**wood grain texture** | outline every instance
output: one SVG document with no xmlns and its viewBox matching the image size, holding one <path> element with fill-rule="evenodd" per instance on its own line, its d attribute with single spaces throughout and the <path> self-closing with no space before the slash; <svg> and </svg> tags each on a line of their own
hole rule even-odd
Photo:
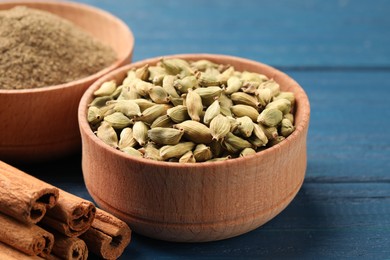
<svg viewBox="0 0 390 260">
<path fill-rule="evenodd" d="M 83 92 L 98 78 L 110 71 L 122 65 L 130 62 L 132 55 L 134 40 L 132 34 L 124 23 L 117 18 L 108 13 L 98 9 L 75 3 L 48 1 L 29 1 L 10 2 L 4 1 L 0 2 L 0 10 L 8 9 L 16 5 L 22 5 L 47 11 L 69 20 L 113 48 L 118 53 L 118 59 L 114 64 L 88 77 L 64 84 L 36 89 L 12 90 L 0 90 L 0 119 L 2 123 L 0 139 L 0 158 L 15 161 L 21 160 L 40 161 L 50 158 L 60 157 L 67 153 L 74 152 L 79 149 L 81 144 L 77 121 L 77 107 Z"/>
<path fill-rule="evenodd" d="M 273 65 L 286 72 L 300 83 L 308 95 L 311 102 L 311 119 L 308 137 L 308 166 L 304 184 L 295 198 L 283 212 L 260 228 L 246 234 L 226 240 L 208 243 L 176 243 L 154 240 L 133 233 L 132 242 L 120 259 L 197 259 L 201 258 L 246 259 L 388 259 L 390 254 L 390 206 L 389 199 L 390 139 L 388 134 L 390 103 L 390 78 L 389 74 L 390 48 L 388 1 L 343 0 L 261 1 L 256 0 L 236 1 L 164 1 L 120 0 L 114 1 L 82 0 L 87 3 L 103 8 L 119 16 L 131 27 L 136 39 L 134 60 L 172 53 L 199 52 L 224 53 L 253 59 Z M 81 154 L 77 154 L 47 163 L 35 165 L 19 164 L 21 168 L 67 191 L 87 199 L 92 199 L 85 188 L 81 170 Z M 100 259 L 91 255 L 88 259 Z"/>
</svg>

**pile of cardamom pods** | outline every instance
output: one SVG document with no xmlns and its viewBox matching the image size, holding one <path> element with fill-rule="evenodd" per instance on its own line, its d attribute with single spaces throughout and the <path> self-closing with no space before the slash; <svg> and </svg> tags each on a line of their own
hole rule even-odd
<svg viewBox="0 0 390 260">
<path fill-rule="evenodd" d="M 122 82 L 108 81 L 102 84 L 94 93 L 94 99 L 89 105 L 87 118 L 93 131 L 105 143 L 128 154 L 160 161 L 187 163 L 224 160 L 253 154 L 282 141 L 294 131 L 294 108 L 295 98 L 293 92 L 281 92 L 278 83 L 262 74 L 246 71 L 240 72 L 235 70 L 233 66 L 217 64 L 207 60 L 190 61 L 174 58 L 168 59 L 162 58 L 155 66 L 148 65 L 128 71 L 127 76 Z"/>
</svg>

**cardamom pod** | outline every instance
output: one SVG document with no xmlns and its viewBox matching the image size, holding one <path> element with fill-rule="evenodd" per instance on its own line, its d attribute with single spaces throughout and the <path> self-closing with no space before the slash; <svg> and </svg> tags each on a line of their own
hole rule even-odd
<svg viewBox="0 0 390 260">
<path fill-rule="evenodd" d="M 223 85 L 227 84 L 228 79 L 234 75 L 234 71 L 235 71 L 233 66 L 228 66 L 221 74 L 217 75 L 217 79 L 220 84 L 225 84 Z"/>
<path fill-rule="evenodd" d="M 101 97 L 95 97 L 91 103 L 90 102 L 89 106 L 94 106 L 100 108 L 106 105 L 107 101 L 113 100 L 111 96 L 103 96 Z"/>
<path fill-rule="evenodd" d="M 197 92 L 193 91 L 189 91 L 186 97 L 186 104 L 188 112 L 188 114 L 192 120 L 196 121 L 200 121 L 200 116 L 202 115 L 203 107 L 202 100 L 200 96 Z"/>
<path fill-rule="evenodd" d="M 163 160 L 160 155 L 160 152 L 157 146 L 151 142 L 147 142 L 144 147 L 140 148 L 139 150 L 144 154 L 144 158 L 149 159 L 155 160 L 158 161 L 163 161 Z"/>
<path fill-rule="evenodd" d="M 147 97 L 149 93 L 149 89 L 155 86 L 152 83 L 140 80 L 141 79 L 136 78 L 135 80 L 134 78 L 134 85 L 135 89 L 139 95 L 143 97 Z"/>
<path fill-rule="evenodd" d="M 213 155 L 209 146 L 207 146 L 204 144 L 198 144 L 195 148 L 193 152 L 194 157 L 197 163 L 198 162 L 203 162 L 209 160 L 213 157 Z"/>
<path fill-rule="evenodd" d="M 149 65 L 147 64 L 135 70 L 135 76 L 143 81 L 145 81 L 149 80 Z"/>
<path fill-rule="evenodd" d="M 267 136 L 263 130 L 263 129 L 259 124 L 253 123 L 253 136 L 256 137 L 259 141 L 254 145 L 257 147 L 264 146 L 268 143 L 268 139 Z"/>
<path fill-rule="evenodd" d="M 282 119 L 281 123 L 280 132 L 283 137 L 288 137 L 295 129 L 295 128 L 289 119 Z"/>
<path fill-rule="evenodd" d="M 280 92 L 278 95 L 273 97 L 273 100 L 284 99 L 286 99 L 290 101 L 292 107 L 293 105 L 294 107 L 295 101 L 295 97 L 293 92 Z"/>
<path fill-rule="evenodd" d="M 126 147 L 134 147 L 137 143 L 137 142 L 133 136 L 133 132 L 132 128 L 128 127 L 125 128 L 121 130 L 118 146 L 121 150 L 122 149 Z"/>
<path fill-rule="evenodd" d="M 167 115 L 172 121 L 176 123 L 180 123 L 189 119 L 190 119 L 190 117 L 188 113 L 187 107 L 182 105 L 179 105 L 168 109 L 167 111 Z"/>
<path fill-rule="evenodd" d="M 163 67 L 159 66 L 150 66 L 148 67 L 149 73 L 149 81 L 154 83 L 153 84 L 159 83 L 155 81 L 157 81 L 161 80 L 162 81 L 167 74 L 166 70 Z"/>
<path fill-rule="evenodd" d="M 170 158 L 179 158 L 186 153 L 194 148 L 195 144 L 192 142 L 182 142 L 175 145 L 166 145 L 160 148 L 160 157 L 164 160 L 166 160 Z"/>
<path fill-rule="evenodd" d="M 162 115 L 166 114 L 167 108 L 165 105 L 161 104 L 157 104 L 148 108 L 143 111 L 141 116 L 135 118 L 135 120 L 140 121 L 142 121 L 149 124 L 152 124 L 155 119 Z"/>
<path fill-rule="evenodd" d="M 197 93 L 198 93 L 202 100 L 203 105 L 208 106 L 212 104 L 215 100 L 215 99 L 219 98 L 223 90 L 222 88 L 215 86 L 211 86 L 209 87 L 198 88 L 193 91 Z"/>
<path fill-rule="evenodd" d="M 271 90 L 271 95 L 273 96 L 277 96 L 280 92 L 280 87 L 278 83 L 275 80 L 271 79 L 260 84 L 259 88 L 267 88 Z"/>
<path fill-rule="evenodd" d="M 202 60 L 193 61 L 190 65 L 194 70 L 199 71 L 206 71 L 206 69 L 211 68 L 218 68 L 219 65 L 212 62 L 208 60 L 200 59 Z"/>
<path fill-rule="evenodd" d="M 195 163 L 196 161 L 194 155 L 192 151 L 189 151 L 187 152 L 183 155 L 180 157 L 179 162 L 180 163 Z"/>
<path fill-rule="evenodd" d="M 262 129 L 262 130 L 265 134 L 267 138 L 267 139 L 271 140 L 275 139 L 278 135 L 278 130 L 277 128 L 272 126 L 272 127 L 265 126 L 260 123 L 260 124 L 257 125 Z"/>
<path fill-rule="evenodd" d="M 187 92 L 191 89 L 194 89 L 198 87 L 198 83 L 196 77 L 192 75 L 190 75 L 180 79 L 176 79 L 174 82 L 174 88 L 178 90 L 182 93 L 189 93 Z"/>
<path fill-rule="evenodd" d="M 156 105 L 156 104 L 148 100 L 141 98 L 137 99 L 133 99 L 133 100 L 139 107 L 141 111 L 141 112 L 155 105 Z"/>
<path fill-rule="evenodd" d="M 159 86 L 153 86 L 148 89 L 148 94 L 150 98 L 154 102 L 158 104 L 165 104 L 169 103 L 170 99 L 169 100 L 168 94 L 164 89 L 163 87 Z"/>
<path fill-rule="evenodd" d="M 90 106 L 89 108 L 88 106 L 87 116 L 87 120 L 89 123 L 94 125 L 102 121 L 103 120 L 103 116 L 100 109 L 94 106 Z"/>
<path fill-rule="evenodd" d="M 294 115 L 291 113 L 286 113 L 288 114 L 284 114 L 283 118 L 288 119 L 293 125 L 294 123 Z"/>
<path fill-rule="evenodd" d="M 120 150 L 125 153 L 132 156 L 139 157 L 143 157 L 143 154 L 139 151 L 133 147 L 129 146 L 125 147 L 121 149 Z"/>
<path fill-rule="evenodd" d="M 252 144 L 246 140 L 237 136 L 230 132 L 228 132 L 222 142 L 222 146 L 227 150 L 232 153 L 236 153 L 239 152 L 245 148 L 249 148 L 252 147 Z"/>
<path fill-rule="evenodd" d="M 182 59 L 172 58 L 173 59 L 168 59 L 162 58 L 161 61 L 162 66 L 164 67 L 168 74 L 175 75 L 179 74 L 182 76 L 186 76 L 194 74 L 188 62 Z"/>
<path fill-rule="evenodd" d="M 207 144 L 211 142 L 212 141 L 212 137 L 210 129 L 205 125 L 199 122 L 190 120 L 187 120 L 183 122 L 175 125 L 173 127 L 177 129 L 183 129 L 184 131 L 184 137 L 185 137 L 189 140 L 195 143 L 200 143 Z"/>
<path fill-rule="evenodd" d="M 255 94 L 259 87 L 260 83 L 259 83 L 255 81 L 252 81 L 248 82 L 244 82 L 241 88 L 241 89 L 244 93 Z"/>
<path fill-rule="evenodd" d="M 117 99 L 122 92 L 124 86 L 123 85 L 119 85 L 121 86 L 116 87 L 115 91 L 110 95 L 112 98 L 113 99 Z"/>
<path fill-rule="evenodd" d="M 118 138 L 116 132 L 112 126 L 108 123 L 103 121 L 99 127 L 98 128 L 96 132 L 97 137 L 105 143 L 110 146 L 116 149 L 118 148 Z"/>
<path fill-rule="evenodd" d="M 113 109 L 117 112 L 121 112 L 128 117 L 142 116 L 140 108 L 137 103 L 132 100 L 119 100 L 117 101 L 110 101 L 106 103 L 109 104 L 114 104 L 114 105 Z"/>
<path fill-rule="evenodd" d="M 149 128 L 145 123 L 141 121 L 138 121 L 134 123 L 133 128 L 133 135 L 134 139 L 138 142 L 139 145 L 144 146 L 148 139 L 148 132 Z"/>
<path fill-rule="evenodd" d="M 285 114 L 290 113 L 291 109 L 291 102 L 289 100 L 282 98 L 280 99 L 278 99 L 271 102 L 265 107 L 269 109 L 271 108 L 275 108 L 279 110 Z"/>
<path fill-rule="evenodd" d="M 214 86 L 219 86 L 222 84 L 218 79 L 217 75 L 210 73 L 198 71 L 195 75 L 197 78 L 199 85 L 203 87 Z"/>
<path fill-rule="evenodd" d="M 212 119 L 210 123 L 210 130 L 212 137 L 213 140 L 217 140 L 218 141 L 223 139 L 230 131 L 231 125 L 230 120 L 226 117 L 222 115 L 218 115 Z"/>
<path fill-rule="evenodd" d="M 239 104 L 240 105 L 235 105 L 231 107 L 231 110 L 233 114 L 237 117 L 247 116 L 251 118 L 252 119 L 255 123 L 259 115 L 259 112 L 253 107 L 247 105 L 243 105 Z"/>
<path fill-rule="evenodd" d="M 241 134 L 241 136 L 248 138 L 247 137 L 251 136 L 252 133 L 254 128 L 254 124 L 252 120 L 252 119 L 247 116 L 242 116 L 244 117 L 240 117 L 236 118 L 236 122 L 238 123 L 237 131 Z"/>
<path fill-rule="evenodd" d="M 220 101 L 216 100 L 206 109 L 203 119 L 203 122 L 207 125 L 209 125 L 212 119 L 218 115 L 220 114 L 220 107 L 219 102 Z"/>
<path fill-rule="evenodd" d="M 173 145 L 179 143 L 181 138 L 184 134 L 184 130 L 180 129 L 169 128 L 161 127 L 156 127 L 149 130 L 148 131 L 148 136 L 151 140 L 157 144 L 166 145 Z"/>
<path fill-rule="evenodd" d="M 136 90 L 134 85 L 122 85 L 122 90 L 120 94 L 117 99 L 118 100 L 131 100 L 140 98 L 140 96 Z"/>
<path fill-rule="evenodd" d="M 256 154 L 256 151 L 252 148 L 245 148 L 241 151 L 239 156 L 242 157 L 250 156 L 251 155 Z"/>
<path fill-rule="evenodd" d="M 270 102 L 272 98 L 272 94 L 270 89 L 266 88 L 259 88 L 255 93 L 256 96 L 259 103 L 262 107 L 265 107 Z"/>
<path fill-rule="evenodd" d="M 174 123 L 168 115 L 162 115 L 154 120 L 150 127 L 150 128 L 161 127 L 172 127 Z"/>
<path fill-rule="evenodd" d="M 104 117 L 104 121 L 110 124 L 113 128 L 118 129 L 122 129 L 132 124 L 134 122 L 122 113 L 120 112 L 114 112 L 114 113 Z"/>
<path fill-rule="evenodd" d="M 174 86 L 174 83 L 177 78 L 176 76 L 170 75 L 165 75 L 162 82 L 162 86 L 163 88 L 166 92 L 172 98 L 180 98 L 179 94 L 177 92 Z"/>
<path fill-rule="evenodd" d="M 279 109 L 275 108 L 267 108 L 263 110 L 258 117 L 257 121 L 265 125 L 270 126 L 276 126 L 282 121 L 283 115 L 283 114 Z"/>
<path fill-rule="evenodd" d="M 262 74 L 253 72 L 243 71 L 241 74 L 241 79 L 246 82 L 256 82 L 260 83 L 264 82 L 268 80 L 268 77 Z"/>
<path fill-rule="evenodd" d="M 227 86 L 225 92 L 227 94 L 231 94 L 237 92 L 241 89 L 243 83 L 241 79 L 240 78 L 236 76 L 231 76 L 227 81 Z"/>
<path fill-rule="evenodd" d="M 117 86 L 115 81 L 106 81 L 108 82 L 104 82 L 94 93 L 95 96 L 109 96 L 115 91 Z"/>
<path fill-rule="evenodd" d="M 241 104 L 250 106 L 255 108 L 256 110 L 259 106 L 259 103 L 256 97 L 252 95 L 242 92 L 234 92 L 236 93 L 232 93 L 230 97 L 234 104 Z"/>
</svg>

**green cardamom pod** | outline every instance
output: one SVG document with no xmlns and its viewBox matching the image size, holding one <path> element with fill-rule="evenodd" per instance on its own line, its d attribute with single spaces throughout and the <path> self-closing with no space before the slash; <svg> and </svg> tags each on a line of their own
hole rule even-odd
<svg viewBox="0 0 390 260">
<path fill-rule="evenodd" d="M 139 151 L 133 147 L 129 146 L 125 147 L 120 149 L 120 150 L 125 153 L 132 156 L 139 157 L 143 157 L 143 154 Z"/>
<path fill-rule="evenodd" d="M 100 109 L 94 106 L 90 106 L 89 108 L 88 106 L 87 116 L 87 120 L 90 124 L 94 125 L 102 121 L 103 120 L 103 116 Z"/>
<path fill-rule="evenodd" d="M 270 89 L 266 88 L 259 88 L 261 89 L 257 89 L 257 92 L 256 90 L 255 94 L 259 103 L 262 107 L 265 107 L 270 102 L 272 98 L 272 94 Z"/>
<path fill-rule="evenodd" d="M 169 128 L 161 127 L 156 127 L 149 130 L 148 131 L 148 136 L 151 140 L 157 144 L 166 145 L 173 145 L 179 143 L 184 133 L 184 130 L 180 129 Z"/>
<path fill-rule="evenodd" d="M 203 119 L 203 122 L 207 125 L 209 125 L 212 119 L 218 115 L 220 114 L 220 107 L 219 102 L 220 101 L 216 100 L 206 109 Z"/>
<path fill-rule="evenodd" d="M 236 93 L 232 93 L 230 97 L 234 104 L 241 104 L 250 106 L 255 108 L 256 110 L 260 105 L 256 97 L 252 95 L 242 92 L 234 92 Z"/>
<path fill-rule="evenodd" d="M 108 82 L 104 82 L 94 93 L 95 96 L 110 96 L 115 91 L 117 86 L 115 81 L 106 81 Z"/>
<path fill-rule="evenodd" d="M 148 89 L 148 94 L 151 100 L 156 103 L 159 104 L 165 104 L 169 103 L 170 99 L 169 100 L 168 94 L 164 89 L 163 87 L 159 86 L 153 86 Z"/>
<path fill-rule="evenodd" d="M 114 104 L 114 105 L 113 109 L 117 112 L 121 112 L 128 117 L 142 116 L 140 108 L 137 103 L 132 100 L 119 100 L 117 101 L 110 101 L 106 103 L 109 104 Z"/>
<path fill-rule="evenodd" d="M 198 93 L 202 100 L 203 105 L 207 106 L 211 105 L 214 101 L 220 97 L 223 90 L 222 88 L 215 86 L 209 86 L 211 87 L 198 88 L 193 91 L 197 93 Z"/>
<path fill-rule="evenodd" d="M 252 120 L 252 119 L 247 116 L 242 116 L 244 117 L 240 117 L 236 118 L 238 125 L 237 129 L 241 136 L 246 137 L 246 138 L 250 136 L 251 136 L 252 133 L 254 128 L 254 124 Z"/>
<path fill-rule="evenodd" d="M 250 156 L 251 155 L 256 154 L 256 151 L 252 148 L 245 148 L 241 151 L 239 156 L 242 157 Z"/>
<path fill-rule="evenodd" d="M 245 93 L 251 94 L 255 94 L 258 89 L 260 85 L 260 83 L 256 81 L 250 81 L 248 82 L 244 82 L 241 88 L 241 90 Z"/>
<path fill-rule="evenodd" d="M 267 139 L 271 140 L 275 139 L 278 135 L 278 130 L 277 128 L 272 126 L 272 127 L 265 126 L 260 123 L 260 124 L 257 125 L 262 129 L 262 130 L 265 134 L 267 138 Z"/>
<path fill-rule="evenodd" d="M 286 119 L 288 119 L 293 125 L 294 121 L 294 115 L 291 113 L 286 113 L 288 114 L 284 114 L 283 118 Z"/>
<path fill-rule="evenodd" d="M 90 106 L 94 106 L 100 108 L 105 106 L 108 101 L 112 100 L 112 97 L 110 96 L 101 96 L 103 97 L 98 97 L 94 98 L 92 102 L 88 105 Z"/>
<path fill-rule="evenodd" d="M 227 94 L 231 94 L 237 92 L 241 89 L 243 83 L 241 79 L 240 78 L 236 76 L 231 76 L 227 81 L 227 86 L 225 92 Z"/>
<path fill-rule="evenodd" d="M 229 131 L 223 140 L 222 145 L 226 150 L 227 150 L 232 153 L 236 153 L 239 152 L 245 148 L 249 148 L 252 147 L 252 144 L 246 140 L 237 136 L 230 132 Z"/>
<path fill-rule="evenodd" d="M 133 128 L 133 135 L 134 139 L 138 142 L 139 145 L 144 146 L 146 143 L 148 139 L 148 132 L 149 128 L 145 123 L 141 121 L 138 121 L 134 123 Z"/>
<path fill-rule="evenodd" d="M 165 105 L 161 104 L 157 104 L 148 108 L 143 111 L 141 116 L 135 118 L 135 120 L 140 121 L 142 121 L 149 124 L 152 124 L 155 119 L 162 115 L 166 114 L 167 108 Z"/>
<path fill-rule="evenodd" d="M 295 103 L 295 96 L 293 92 L 280 92 L 278 95 L 273 97 L 273 100 L 284 99 L 286 99 L 290 101 L 292 107 Z"/>
<path fill-rule="evenodd" d="M 172 127 L 174 123 L 168 115 L 162 115 L 154 120 L 150 127 L 150 128 L 161 127 Z"/>
<path fill-rule="evenodd" d="M 212 159 L 213 155 L 210 147 L 205 145 L 206 144 L 198 144 L 195 148 L 193 152 L 194 157 L 197 163 L 198 162 L 203 162 Z"/>
<path fill-rule="evenodd" d="M 182 93 L 189 93 L 187 92 L 191 89 L 194 89 L 198 87 L 198 83 L 196 77 L 192 75 L 190 75 L 180 79 L 176 79 L 174 82 L 174 88 L 181 92 Z"/>
<path fill-rule="evenodd" d="M 176 90 L 174 86 L 174 83 L 177 78 L 176 76 L 170 75 L 165 75 L 162 82 L 162 86 L 163 88 L 170 97 L 171 98 L 180 98 L 180 97 Z"/>
<path fill-rule="evenodd" d="M 271 79 L 269 80 L 264 82 L 260 84 L 259 88 L 267 88 L 271 90 L 271 95 L 273 96 L 277 96 L 280 92 L 280 87 L 278 83 L 275 80 Z"/>
<path fill-rule="evenodd" d="M 162 58 L 161 61 L 162 66 L 164 67 L 168 74 L 175 75 L 181 74 L 179 75 L 184 76 L 192 75 L 194 73 L 193 72 L 188 62 L 182 59 L 172 58 L 173 59 L 168 59 Z"/>
<path fill-rule="evenodd" d="M 104 117 L 104 121 L 110 124 L 113 128 L 118 129 L 122 129 L 132 124 L 134 122 L 122 113 L 120 112 L 114 112 L 114 113 Z"/>
<path fill-rule="evenodd" d="M 141 112 L 155 105 L 156 105 L 156 104 L 148 100 L 141 98 L 137 99 L 133 99 L 133 100 L 139 107 L 141 111 Z"/>
<path fill-rule="evenodd" d="M 295 128 L 289 119 L 282 119 L 281 123 L 280 132 L 283 137 L 287 137 L 288 136 L 295 130 Z"/>
<path fill-rule="evenodd" d="M 133 136 L 133 132 L 132 128 L 128 127 L 125 128 L 121 130 L 118 147 L 121 149 L 122 149 L 129 146 L 132 147 L 133 147 L 138 144 L 137 143 L 137 142 Z"/>
<path fill-rule="evenodd" d="M 255 145 L 257 147 L 264 146 L 268 143 L 268 139 L 267 136 L 263 130 L 263 129 L 259 124 L 253 123 L 254 128 L 253 129 L 253 136 L 259 140 Z"/>
<path fill-rule="evenodd" d="M 195 144 L 192 142 L 182 142 L 175 145 L 166 145 L 160 148 L 160 157 L 164 160 L 166 160 L 170 158 L 179 158 L 186 153 L 194 148 Z"/>
<path fill-rule="evenodd" d="M 279 109 L 275 108 L 267 108 L 263 110 L 258 117 L 257 121 L 265 125 L 270 126 L 276 126 L 281 122 L 283 118 L 283 114 Z"/>
<path fill-rule="evenodd" d="M 285 114 L 290 113 L 291 109 L 291 102 L 289 100 L 282 98 L 273 101 L 266 106 L 266 108 L 270 109 L 271 108 L 275 108 L 279 110 Z"/>
<path fill-rule="evenodd" d="M 210 123 L 210 130 L 213 140 L 221 140 L 230 132 L 231 124 L 229 118 L 226 117 L 222 115 L 218 115 L 212 119 Z"/>
<path fill-rule="evenodd" d="M 163 161 L 163 160 L 160 155 L 160 152 L 157 145 L 156 145 L 151 142 L 147 142 L 144 147 L 140 148 L 139 150 L 144 154 L 144 158 L 149 159 L 155 160 L 158 161 Z"/>
<path fill-rule="evenodd" d="M 142 67 L 135 70 L 135 76 L 143 81 L 145 81 L 149 80 L 149 65 L 147 64 Z"/>
<path fill-rule="evenodd" d="M 212 141 L 212 137 L 210 129 L 205 125 L 199 122 L 191 120 L 187 120 L 183 122 L 175 125 L 173 127 L 177 129 L 183 129 L 184 131 L 184 137 L 191 141 L 195 143 L 200 143 L 207 144 L 211 142 Z"/>
<path fill-rule="evenodd" d="M 241 79 L 246 82 L 256 82 L 260 83 L 264 82 L 268 80 L 268 77 L 262 74 L 253 72 L 243 71 L 241 74 Z"/>
<path fill-rule="evenodd" d="M 187 152 L 183 155 L 180 157 L 179 162 L 180 163 L 195 163 L 196 161 L 194 155 L 192 151 L 189 151 Z"/>
<path fill-rule="evenodd" d="M 168 109 L 167 111 L 167 115 L 172 121 L 176 123 L 180 123 L 189 119 L 190 119 L 190 117 L 188 113 L 187 107 L 182 105 L 179 105 Z"/>
<path fill-rule="evenodd" d="M 194 91 L 189 91 L 186 97 L 186 103 L 188 114 L 192 120 L 196 121 L 200 121 L 200 116 L 201 116 L 203 111 L 203 107 L 202 100 L 199 94 Z"/>
<path fill-rule="evenodd" d="M 193 70 L 200 71 L 206 71 L 206 69 L 211 68 L 218 68 L 219 66 L 219 65 L 212 62 L 208 60 L 200 59 L 202 60 L 193 61 L 190 65 L 195 69 Z"/>
<path fill-rule="evenodd" d="M 116 149 L 118 148 L 118 138 L 116 132 L 112 126 L 108 123 L 106 122 L 102 122 L 100 126 L 98 128 L 96 134 L 98 138 L 108 145 Z"/>
<path fill-rule="evenodd" d="M 253 107 L 247 105 L 243 105 L 239 104 L 240 105 L 235 105 L 231 107 L 231 110 L 233 114 L 237 117 L 241 117 L 246 116 L 250 117 L 255 123 L 259 115 L 259 112 Z"/>
<path fill-rule="evenodd" d="M 122 85 L 122 90 L 120 94 L 117 99 L 118 100 L 132 100 L 140 98 L 140 96 L 136 90 L 134 85 Z"/>
<path fill-rule="evenodd" d="M 199 85 L 203 87 L 214 86 L 219 86 L 222 84 L 218 79 L 217 75 L 215 75 L 212 73 L 198 71 L 195 75 L 197 78 Z"/>
</svg>

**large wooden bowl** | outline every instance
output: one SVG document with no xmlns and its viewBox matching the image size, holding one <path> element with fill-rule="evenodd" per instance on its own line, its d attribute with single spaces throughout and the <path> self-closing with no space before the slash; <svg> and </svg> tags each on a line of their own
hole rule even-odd
<svg viewBox="0 0 390 260">
<path fill-rule="evenodd" d="M 303 183 L 307 163 L 306 150 L 306 141 L 309 123 L 310 109 L 308 98 L 304 91 L 295 81 L 285 74 L 269 66 L 253 61 L 235 57 L 205 54 L 176 55 L 187 60 L 208 59 L 217 63 L 233 65 L 236 70 L 246 70 L 265 74 L 278 82 L 283 90 L 294 92 L 296 97 L 296 130 L 285 140 L 279 144 L 254 155 L 220 162 L 210 162 L 190 164 L 159 162 L 147 159 L 132 157 L 107 145 L 95 136 L 86 120 L 87 106 L 92 100 L 93 92 L 105 81 L 114 79 L 121 82 L 129 69 L 158 62 L 158 58 L 142 61 L 117 69 L 95 82 L 82 97 L 79 108 L 79 122 L 82 138 L 82 165 L 84 178 L 88 191 L 99 206 L 126 221 L 135 232 L 151 237 L 164 240 L 194 242 L 219 240 L 239 235 L 259 227 L 280 213 L 291 202 Z"/>
<path fill-rule="evenodd" d="M 9 9 L 17 5 L 22 5 L 50 12 L 69 20 L 94 36 L 101 41 L 111 46 L 117 53 L 118 57 L 117 61 L 108 67 L 91 76 L 65 84 L 34 89 L 12 90 L 0 90 L 0 159 L 12 161 L 39 161 L 61 156 L 72 152 L 81 149 L 81 141 L 77 119 L 77 108 L 82 95 L 92 83 L 105 74 L 125 64 L 130 63 L 134 45 L 134 38 L 128 26 L 119 19 L 102 10 L 82 4 L 56 1 L 8 1 L 0 3 L 0 10 Z"/>
</svg>

